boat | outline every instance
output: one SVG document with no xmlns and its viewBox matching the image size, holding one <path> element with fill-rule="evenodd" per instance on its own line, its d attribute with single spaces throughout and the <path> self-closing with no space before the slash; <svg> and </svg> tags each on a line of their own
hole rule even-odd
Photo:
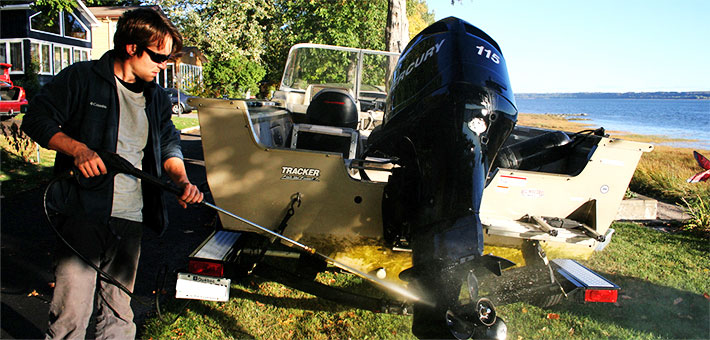
<svg viewBox="0 0 710 340">
<path fill-rule="evenodd" d="M 518 112 L 500 46 L 486 33 L 462 20 L 451 17 L 434 23 L 416 36 L 402 53 L 313 44 L 296 44 L 290 50 L 280 86 L 270 100 L 250 100 L 190 98 L 190 104 L 197 108 L 208 183 L 215 205 L 242 218 L 220 213 L 221 225 L 190 257 L 192 271 L 177 282 L 203 277 L 201 284 L 224 287 L 226 283 L 198 275 L 224 277 L 236 273 L 270 274 L 260 266 L 264 257 L 295 253 L 299 263 L 308 263 L 314 253 L 322 255 L 318 261 L 338 266 L 364 278 L 386 291 L 395 302 L 378 310 L 413 312 L 413 333 L 420 338 L 505 338 L 507 325 L 496 313 L 494 306 L 523 300 L 548 305 L 567 299 L 591 302 L 615 302 L 619 286 L 578 263 L 605 247 L 613 237 L 611 225 L 641 155 L 652 150 L 652 145 L 612 138 L 602 129 L 568 132 L 515 125 Z M 178 297 L 225 301 L 229 283 L 225 291 L 211 297 L 193 288 L 178 289 Z M 295 266 L 298 277 L 312 280 L 303 267 Z M 208 270 L 216 264 L 226 266 L 216 271 Z M 272 230 L 268 234 L 253 225 Z"/>
</svg>

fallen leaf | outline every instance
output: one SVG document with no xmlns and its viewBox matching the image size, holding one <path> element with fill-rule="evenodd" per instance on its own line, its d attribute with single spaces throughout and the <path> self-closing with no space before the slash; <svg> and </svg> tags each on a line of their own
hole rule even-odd
<svg viewBox="0 0 710 340">
<path fill-rule="evenodd" d="M 527 313 L 528 312 L 527 308 L 523 307 L 522 309 L 522 313 Z"/>
<path fill-rule="evenodd" d="M 560 315 L 556 313 L 548 313 L 547 315 L 547 319 L 559 320 L 560 319 Z"/>
<path fill-rule="evenodd" d="M 49 282 L 48 285 L 50 288 L 55 288 L 56 283 L 54 282 Z"/>
<path fill-rule="evenodd" d="M 26 296 L 29 296 L 27 297 L 39 296 L 39 293 L 35 290 L 34 290 Z"/>
<path fill-rule="evenodd" d="M 622 295 L 622 297 L 621 295 L 622 299 L 628 299 L 626 300 L 631 299 L 633 298 L 627 295 Z"/>
<path fill-rule="evenodd" d="M 568 331 L 569 336 L 572 336 L 573 335 L 575 330 L 574 329 L 572 326 Z"/>
<path fill-rule="evenodd" d="M 192 230 L 184 230 L 183 233 L 187 234 L 194 233 L 194 231 Z"/>
<path fill-rule="evenodd" d="M 678 313 L 679 314 L 677 314 L 679 318 L 693 320 L 693 317 L 690 315 Z"/>
<path fill-rule="evenodd" d="M 680 298 L 676 298 L 673 302 L 674 305 L 677 305 L 683 301 L 683 299 L 679 297 Z"/>
<path fill-rule="evenodd" d="M 706 293 L 703 294 L 703 295 L 706 299 L 710 299 L 710 294 Z"/>
</svg>

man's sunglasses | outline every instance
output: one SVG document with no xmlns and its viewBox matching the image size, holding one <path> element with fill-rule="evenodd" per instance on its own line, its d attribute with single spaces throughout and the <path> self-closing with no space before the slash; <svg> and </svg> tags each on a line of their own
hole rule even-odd
<svg viewBox="0 0 710 340">
<path fill-rule="evenodd" d="M 165 62 L 171 58 L 171 55 L 166 55 L 154 52 L 147 48 L 143 48 L 143 49 L 149 56 L 152 61 L 158 64 L 161 64 Z"/>
</svg>

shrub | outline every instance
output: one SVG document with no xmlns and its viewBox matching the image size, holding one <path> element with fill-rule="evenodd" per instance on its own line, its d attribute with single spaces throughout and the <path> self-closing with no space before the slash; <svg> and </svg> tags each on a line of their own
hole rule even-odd
<svg viewBox="0 0 710 340">
<path fill-rule="evenodd" d="M 687 213 L 692 217 L 685 223 L 684 228 L 688 230 L 701 232 L 710 234 L 710 201 L 706 197 L 705 201 L 699 194 L 693 199 L 688 199 L 682 198 Z"/>
<path fill-rule="evenodd" d="M 37 150 L 36 144 L 22 131 L 17 123 L 15 122 L 8 126 L 4 124 L 1 125 L 2 134 L 6 139 L 12 152 L 21 157 L 25 162 L 33 162 L 35 161 L 31 158 Z"/>
<path fill-rule="evenodd" d="M 205 85 L 202 96 L 211 97 L 216 97 L 243 98 L 248 91 L 255 94 L 259 91 L 259 83 L 265 74 L 265 69 L 257 63 L 249 60 L 245 56 L 238 55 L 228 59 L 216 59 L 207 64 L 204 69 Z"/>
</svg>

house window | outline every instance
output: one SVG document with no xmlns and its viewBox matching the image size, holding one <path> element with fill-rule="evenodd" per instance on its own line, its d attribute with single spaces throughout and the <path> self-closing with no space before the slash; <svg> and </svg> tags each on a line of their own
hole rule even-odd
<svg viewBox="0 0 710 340">
<path fill-rule="evenodd" d="M 54 48 L 54 56 L 53 60 L 54 68 L 54 74 L 58 74 L 61 70 L 65 68 L 71 64 L 71 49 L 68 47 L 59 46 L 55 45 Z"/>
<path fill-rule="evenodd" d="M 62 47 L 62 69 L 68 67 L 71 62 L 71 49 L 69 48 L 64 47 L 63 49 Z"/>
<path fill-rule="evenodd" d="M 89 55 L 87 50 L 77 49 L 79 48 L 74 48 L 73 53 L 73 62 L 75 63 L 81 61 L 85 61 L 89 60 Z"/>
<path fill-rule="evenodd" d="M 61 35 L 61 30 L 60 21 L 59 17 L 54 17 L 50 24 L 50 18 L 45 15 L 42 15 L 42 12 L 40 12 L 35 14 L 30 17 L 30 26 L 31 30 L 40 31 L 57 35 Z"/>
<path fill-rule="evenodd" d="M 64 12 L 64 36 L 71 37 L 83 40 L 88 40 L 88 31 L 86 27 L 80 21 L 77 17 L 70 13 Z"/>
<path fill-rule="evenodd" d="M 10 54 L 8 59 L 9 59 L 12 66 L 11 72 L 24 72 L 24 62 L 23 53 L 22 42 L 10 42 L 9 45 Z"/>
<path fill-rule="evenodd" d="M 38 66 L 38 73 L 43 74 L 51 74 L 51 62 L 50 45 L 42 43 L 36 43 L 32 42 L 30 46 L 31 46 L 31 55 L 33 62 L 36 62 Z"/>
<path fill-rule="evenodd" d="M 50 22 L 49 18 L 42 14 L 42 12 L 37 13 L 30 16 L 30 29 L 33 31 L 37 31 L 50 34 L 62 36 L 69 38 L 77 39 L 85 41 L 90 41 L 90 30 L 73 14 L 62 11 L 59 16 Z"/>
<path fill-rule="evenodd" d="M 12 65 L 12 67 L 10 70 L 11 73 L 22 73 L 24 69 L 22 42 L 20 41 L 8 41 L 4 42 L 0 42 L 0 63 L 8 63 Z"/>
</svg>

